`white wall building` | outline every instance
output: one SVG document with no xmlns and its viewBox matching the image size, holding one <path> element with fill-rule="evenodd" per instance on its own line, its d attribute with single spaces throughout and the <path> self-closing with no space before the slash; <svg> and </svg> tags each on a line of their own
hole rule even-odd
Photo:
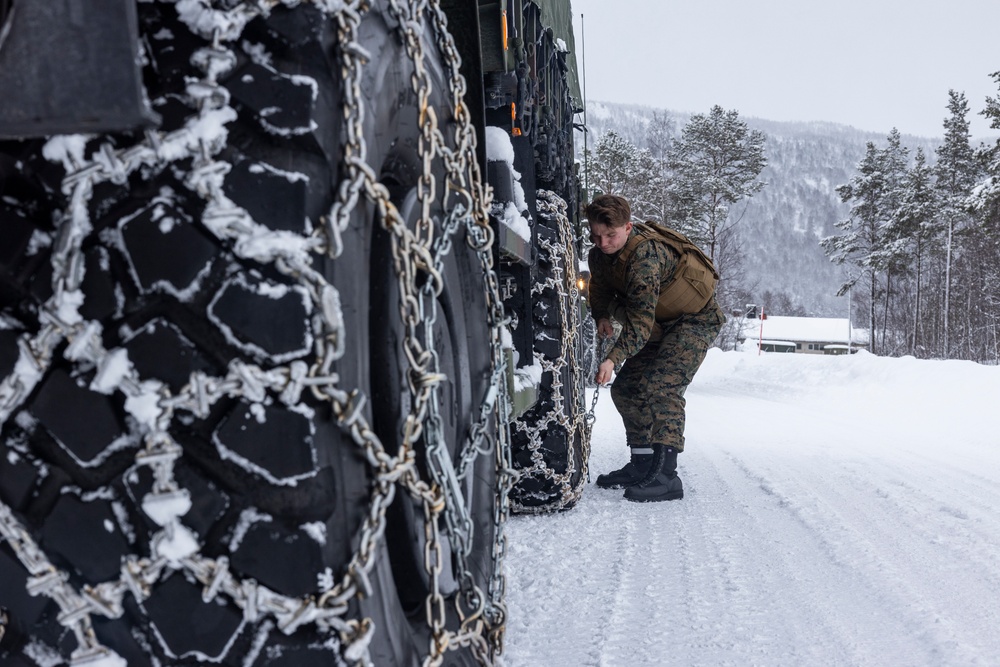
<svg viewBox="0 0 1000 667">
<path fill-rule="evenodd" d="M 748 317 L 744 320 L 738 340 L 743 350 L 754 350 L 759 349 L 766 352 L 783 352 L 817 354 L 846 354 L 849 348 L 854 351 L 860 348 L 868 348 L 868 330 L 851 327 L 847 318 L 820 318 L 765 315 L 763 319 L 755 317 Z"/>
</svg>

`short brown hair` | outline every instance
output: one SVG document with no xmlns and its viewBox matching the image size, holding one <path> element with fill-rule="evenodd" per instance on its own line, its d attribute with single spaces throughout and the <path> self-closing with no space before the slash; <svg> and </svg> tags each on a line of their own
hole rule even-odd
<svg viewBox="0 0 1000 667">
<path fill-rule="evenodd" d="M 605 194 L 595 197 L 591 203 L 586 206 L 585 212 L 588 222 L 603 224 L 613 228 L 622 227 L 631 221 L 631 210 L 628 201 L 621 196 Z"/>
</svg>

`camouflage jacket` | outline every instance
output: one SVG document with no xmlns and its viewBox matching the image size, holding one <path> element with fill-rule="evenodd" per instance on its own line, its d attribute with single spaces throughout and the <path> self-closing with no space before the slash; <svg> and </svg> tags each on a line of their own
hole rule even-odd
<svg viewBox="0 0 1000 667">
<path fill-rule="evenodd" d="M 597 248 L 592 248 L 589 254 L 589 266 L 591 273 L 589 289 L 592 315 L 595 320 L 612 317 L 622 325 L 622 330 L 615 344 L 607 356 L 618 368 L 627 359 L 638 353 L 647 343 L 658 340 L 662 335 L 654 315 L 661 288 L 673 275 L 678 263 L 678 256 L 663 243 L 646 242 L 639 245 L 630 259 L 626 269 L 624 290 L 615 289 L 611 275 L 612 267 L 619 254 L 606 255 Z"/>
</svg>

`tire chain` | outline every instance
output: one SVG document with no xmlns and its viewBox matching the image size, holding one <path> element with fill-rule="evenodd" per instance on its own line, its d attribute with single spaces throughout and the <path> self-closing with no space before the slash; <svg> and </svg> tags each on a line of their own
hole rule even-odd
<svg viewBox="0 0 1000 667">
<path fill-rule="evenodd" d="M 597 384 L 594 391 L 589 409 L 585 415 L 584 420 L 586 425 L 588 442 L 591 434 L 593 425 L 596 421 L 596 415 L 595 413 L 600 393 L 601 385 Z M 597 359 L 602 360 L 606 356 L 608 347 L 610 346 L 611 338 L 601 337 L 595 331 L 595 336 L 600 340 L 595 345 L 597 352 Z M 591 370 L 587 368 L 587 373 Z M 590 342 L 595 343 L 595 341 Z"/>
<path fill-rule="evenodd" d="M 101 373 L 116 351 L 103 349 L 100 324 L 81 318 L 83 267 L 81 245 L 91 231 L 86 204 L 96 183 L 122 184 L 139 167 L 193 158 L 193 169 L 185 184 L 207 201 L 202 223 L 242 258 L 273 264 L 279 271 L 302 282 L 318 311 L 316 326 L 326 333 L 316 344 L 316 361 L 311 367 L 300 361 L 267 370 L 233 359 L 223 379 L 196 372 L 177 396 L 156 380 L 142 380 L 131 366 L 115 387 L 144 419 L 144 446 L 136 455 L 136 464 L 151 467 L 156 482 L 141 504 L 162 528 L 151 538 L 151 558 L 125 557 L 119 579 L 76 590 L 68 583 L 69 575 L 54 566 L 6 504 L 0 502 L 0 532 L 29 574 L 28 593 L 48 596 L 60 606 L 59 621 L 74 633 L 78 646 L 72 653 L 70 666 L 125 662 L 95 638 L 90 614 L 120 618 L 126 591 L 142 602 L 167 570 L 186 569 L 203 584 L 205 603 L 224 593 L 250 622 L 269 614 L 285 634 L 311 622 L 324 631 L 338 631 L 347 661 L 370 666 L 368 647 L 375 629 L 371 620 L 346 618 L 350 599 L 371 594 L 370 574 L 397 482 L 424 504 L 426 541 L 425 567 L 432 581 L 426 612 L 432 636 L 424 665 L 439 665 L 447 650 L 467 645 L 482 665 L 501 653 L 505 620 L 503 560 L 509 491 L 513 482 L 508 424 L 511 400 L 503 392 L 505 372 L 502 329 L 506 326 L 492 255 L 493 238 L 487 215 L 489 200 L 475 157 L 475 135 L 463 97 L 465 90 L 455 46 L 438 1 L 416 1 L 405 7 L 391 0 L 416 71 L 413 84 L 421 99 L 423 172 L 420 193 L 423 210 L 416 234 L 407 228 L 367 161 L 360 82 L 368 56 L 355 38 L 368 2 L 315 0 L 315 4 L 337 24 L 344 85 L 344 178 L 320 232 L 308 237 L 267 230 L 222 194 L 222 183 L 230 165 L 214 160 L 226 141 L 210 146 L 198 135 L 199 122 L 217 122 L 221 127 L 234 118 L 227 91 L 215 78 L 235 65 L 235 55 L 224 43 L 237 41 L 246 23 L 280 5 L 295 7 L 301 0 L 249 0 L 229 10 L 217 10 L 198 0 L 182 0 L 176 4 L 190 30 L 213 42 L 192 59 L 204 70 L 204 79 L 188 83 L 187 94 L 197 102 L 198 115 L 170 134 L 148 131 L 143 142 L 119 152 L 105 144 L 89 163 L 78 164 L 62 183 L 69 200 L 53 255 L 53 296 L 39 309 L 40 331 L 18 339 L 19 354 L 13 373 L 0 382 L 0 425 L 22 405 L 51 363 L 55 348 L 67 340 L 66 359 Z M 201 557 L 195 537 L 180 522 L 191 497 L 175 480 L 172 467 L 183 451 L 167 431 L 177 410 L 203 417 L 222 397 L 242 397 L 260 403 L 270 391 L 288 406 L 296 405 L 307 387 L 318 399 L 329 401 L 340 426 L 363 451 L 376 476 L 368 513 L 360 530 L 359 546 L 338 585 L 303 599 L 288 598 L 229 572 L 227 559 Z M 343 250 L 342 236 L 362 195 L 376 207 L 381 225 L 391 232 L 404 321 L 413 401 L 399 455 L 390 457 L 364 417 L 365 395 L 341 388 L 331 365 L 347 351 L 338 290 L 311 266 L 310 253 L 326 252 L 334 260 Z M 442 288 L 441 261 L 451 250 L 451 237 L 462 225 L 480 261 L 490 319 L 491 385 L 462 451 L 457 472 L 446 454 L 436 412 L 438 387 L 442 379 L 433 350 L 434 297 Z M 494 566 L 487 593 L 477 587 L 465 561 L 471 547 L 471 523 L 458 486 L 476 457 L 493 453 L 497 468 L 497 501 L 494 511 Z M 427 11 L 449 71 L 456 149 L 448 148 L 429 104 L 430 83 L 423 66 L 421 15 Z M 455 602 L 462 622 L 458 633 L 444 628 L 444 599 L 436 583 L 443 564 L 438 522 L 442 515 L 456 543 L 462 593 Z M 436 235 L 429 207 L 435 193 L 433 155 L 441 154 L 448 175 L 446 190 L 451 205 L 442 234 Z M 419 479 L 413 446 L 425 432 L 433 484 Z M 431 318 L 421 317 L 422 309 L 407 309 L 413 303 L 430 304 Z M 417 288 L 420 274 L 431 278 Z"/>
<path fill-rule="evenodd" d="M 546 513 L 571 506 L 581 497 L 586 481 L 590 447 L 590 428 L 581 406 L 576 405 L 575 397 L 583 395 L 585 381 L 581 364 L 575 364 L 570 375 L 569 401 L 565 400 L 564 388 L 561 380 L 562 372 L 575 355 L 580 329 L 579 293 L 575 275 L 567 268 L 576 266 L 574 230 L 566 214 L 567 203 L 551 190 L 538 190 L 537 202 L 539 213 L 557 221 L 558 229 L 558 245 L 539 237 L 539 245 L 546 252 L 553 268 L 550 277 L 531 286 L 531 294 L 536 295 L 547 289 L 553 289 L 558 295 L 562 332 L 560 356 L 552 362 L 541 355 L 535 355 L 543 370 L 552 373 L 552 408 L 545 414 L 530 420 L 518 419 L 513 422 L 512 428 L 527 435 L 527 446 L 531 453 L 532 467 L 518 469 L 520 477 L 533 476 L 549 480 L 560 489 L 559 499 L 541 506 L 528 506 L 515 502 L 513 509 L 519 513 Z M 548 466 L 541 450 L 543 436 L 554 422 L 565 430 L 567 441 L 567 468 L 565 473 L 559 473 Z M 575 453 L 576 434 L 580 435 L 583 467 L 575 487 L 571 479 L 576 472 Z M 567 403 L 573 406 L 567 415 L 566 407 Z"/>
</svg>

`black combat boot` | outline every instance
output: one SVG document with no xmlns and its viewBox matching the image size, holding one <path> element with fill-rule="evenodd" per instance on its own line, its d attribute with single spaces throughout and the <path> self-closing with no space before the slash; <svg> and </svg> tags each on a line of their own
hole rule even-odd
<svg viewBox="0 0 1000 667">
<path fill-rule="evenodd" d="M 683 498 L 683 485 L 676 472 L 677 460 L 677 451 L 673 447 L 657 444 L 653 444 L 653 460 L 646 476 L 637 483 L 626 488 L 624 497 L 631 501 L 644 502 L 674 500 Z"/>
<path fill-rule="evenodd" d="M 630 486 L 642 480 L 646 475 L 653 460 L 653 450 L 648 446 L 630 447 L 630 460 L 623 468 L 606 474 L 599 475 L 596 482 L 597 486 L 601 488 L 618 489 Z"/>
</svg>

